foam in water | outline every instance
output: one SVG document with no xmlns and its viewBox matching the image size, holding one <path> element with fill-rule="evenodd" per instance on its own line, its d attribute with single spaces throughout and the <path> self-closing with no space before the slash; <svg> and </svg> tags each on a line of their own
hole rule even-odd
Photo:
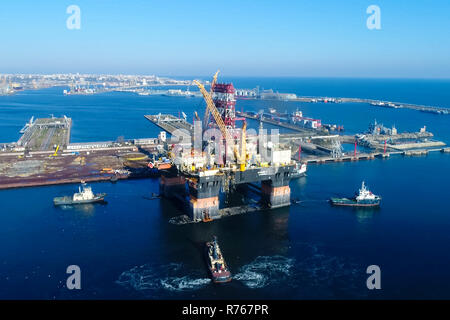
<svg viewBox="0 0 450 320">
<path fill-rule="evenodd" d="M 174 292 L 190 291 L 199 289 L 210 283 L 211 280 L 207 278 L 196 278 L 185 274 L 185 270 L 182 268 L 182 264 L 176 263 L 171 263 L 164 265 L 156 265 L 146 264 L 141 266 L 137 266 L 121 274 L 116 282 L 119 285 L 139 291 L 153 291 L 164 290 Z"/>
<path fill-rule="evenodd" d="M 172 277 L 160 280 L 161 285 L 164 289 L 172 291 L 178 291 L 195 290 L 200 288 L 208 284 L 211 280 L 207 278 L 202 278 L 194 279 L 187 276 L 182 277 Z"/>
<path fill-rule="evenodd" d="M 292 289 L 295 294 L 300 297 L 314 295 L 333 297 L 340 296 L 335 293 L 341 293 L 352 294 L 358 296 L 365 296 L 361 289 L 362 285 L 365 284 L 365 269 L 358 265 L 342 257 L 338 257 L 321 253 L 318 247 L 308 243 L 304 248 L 304 257 L 299 260 L 278 255 L 274 256 L 259 256 L 252 262 L 240 268 L 239 273 L 235 274 L 233 278 L 241 282 L 247 287 L 251 289 L 259 289 L 272 286 L 277 286 L 282 285 L 286 288 Z"/>
<path fill-rule="evenodd" d="M 242 267 L 239 273 L 234 276 L 234 279 L 241 281 L 248 287 L 253 289 L 262 288 L 277 282 L 287 279 L 291 274 L 291 270 L 294 265 L 295 259 L 277 255 L 275 256 L 259 256 L 251 263 Z"/>
</svg>

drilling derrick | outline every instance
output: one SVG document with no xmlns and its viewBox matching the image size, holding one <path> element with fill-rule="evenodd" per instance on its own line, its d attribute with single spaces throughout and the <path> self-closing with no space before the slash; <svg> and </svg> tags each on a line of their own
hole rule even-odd
<svg viewBox="0 0 450 320">
<path fill-rule="evenodd" d="M 217 78 L 219 71 L 217 71 L 213 78 L 211 85 L 211 90 L 210 94 L 216 110 L 222 119 L 222 122 L 227 132 L 228 138 L 226 138 L 226 144 L 225 151 L 229 148 L 233 148 L 232 152 L 235 156 L 237 161 L 241 158 L 237 147 L 240 143 L 239 142 L 242 138 L 242 133 L 240 128 L 236 128 L 236 121 L 245 121 L 246 118 L 236 117 L 235 107 L 236 103 L 235 94 L 236 91 L 232 83 L 217 83 Z M 208 122 L 204 129 L 215 126 L 214 119 L 209 118 L 209 113 L 207 107 Z M 215 121 L 219 128 L 220 124 Z M 233 140 L 231 142 L 230 136 Z"/>
<path fill-rule="evenodd" d="M 222 118 L 227 130 L 233 130 L 235 127 L 236 116 L 235 113 L 235 106 L 236 102 L 235 97 L 235 89 L 233 84 L 216 83 L 213 89 L 213 99 L 214 103 Z"/>
</svg>

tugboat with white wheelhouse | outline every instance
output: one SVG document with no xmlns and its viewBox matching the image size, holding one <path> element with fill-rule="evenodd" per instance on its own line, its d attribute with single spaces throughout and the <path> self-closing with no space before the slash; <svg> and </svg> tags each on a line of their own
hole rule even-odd
<svg viewBox="0 0 450 320">
<path fill-rule="evenodd" d="M 79 192 L 75 193 L 71 196 L 55 197 L 53 200 L 55 206 L 62 205 L 89 204 L 87 203 L 103 202 L 106 195 L 106 193 L 93 194 L 91 187 L 86 185 L 83 181 L 82 184 L 79 188 Z"/>
<path fill-rule="evenodd" d="M 375 207 L 379 206 L 381 201 L 381 197 L 374 194 L 366 188 L 364 180 L 360 189 L 359 190 L 359 194 L 357 194 L 352 198 L 331 198 L 330 201 L 332 205 L 339 206 L 347 206 L 370 207 Z"/>
</svg>

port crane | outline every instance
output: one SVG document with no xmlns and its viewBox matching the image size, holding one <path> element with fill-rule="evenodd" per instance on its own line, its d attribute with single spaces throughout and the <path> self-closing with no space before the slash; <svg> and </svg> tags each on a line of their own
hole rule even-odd
<svg viewBox="0 0 450 320">
<path fill-rule="evenodd" d="M 48 156 L 51 158 L 52 157 L 56 157 L 58 154 L 59 148 L 60 150 L 60 145 L 57 145 L 54 153 Z"/>
</svg>

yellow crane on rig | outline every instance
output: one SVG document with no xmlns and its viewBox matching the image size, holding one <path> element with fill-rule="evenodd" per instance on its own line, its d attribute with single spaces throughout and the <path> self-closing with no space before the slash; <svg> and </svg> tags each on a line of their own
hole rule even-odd
<svg viewBox="0 0 450 320">
<path fill-rule="evenodd" d="M 219 128 L 221 132 L 225 137 L 226 141 L 231 143 L 233 140 L 230 133 L 228 131 L 219 112 L 215 106 L 215 105 L 211 96 L 205 88 L 199 81 L 195 80 L 194 79 L 194 84 L 196 84 L 203 96 L 205 100 L 207 107 L 209 111 L 213 116 L 215 121 Z"/>
<path fill-rule="evenodd" d="M 199 81 L 193 80 L 194 84 L 196 84 L 203 96 L 205 100 L 207 107 L 208 112 L 212 114 L 214 119 L 226 141 L 226 145 L 229 146 L 234 145 L 233 139 L 230 133 L 226 127 L 221 116 L 214 103 L 211 95 Z M 235 145 L 234 148 L 234 153 L 237 161 L 240 166 L 240 171 L 245 171 L 245 167 L 247 155 L 246 148 L 246 123 L 245 121 L 242 129 L 241 140 L 241 153 Z M 213 81 L 214 85 L 217 80 L 218 71 L 215 75 Z"/>
<path fill-rule="evenodd" d="M 203 126 L 203 130 L 206 130 L 208 123 L 210 114 L 211 113 L 207 105 L 204 115 Z M 210 88 L 210 94 L 212 97 L 214 87 L 217 82 L 218 75 L 220 71 L 221 70 L 217 70 L 217 71 L 213 77 Z"/>
</svg>

